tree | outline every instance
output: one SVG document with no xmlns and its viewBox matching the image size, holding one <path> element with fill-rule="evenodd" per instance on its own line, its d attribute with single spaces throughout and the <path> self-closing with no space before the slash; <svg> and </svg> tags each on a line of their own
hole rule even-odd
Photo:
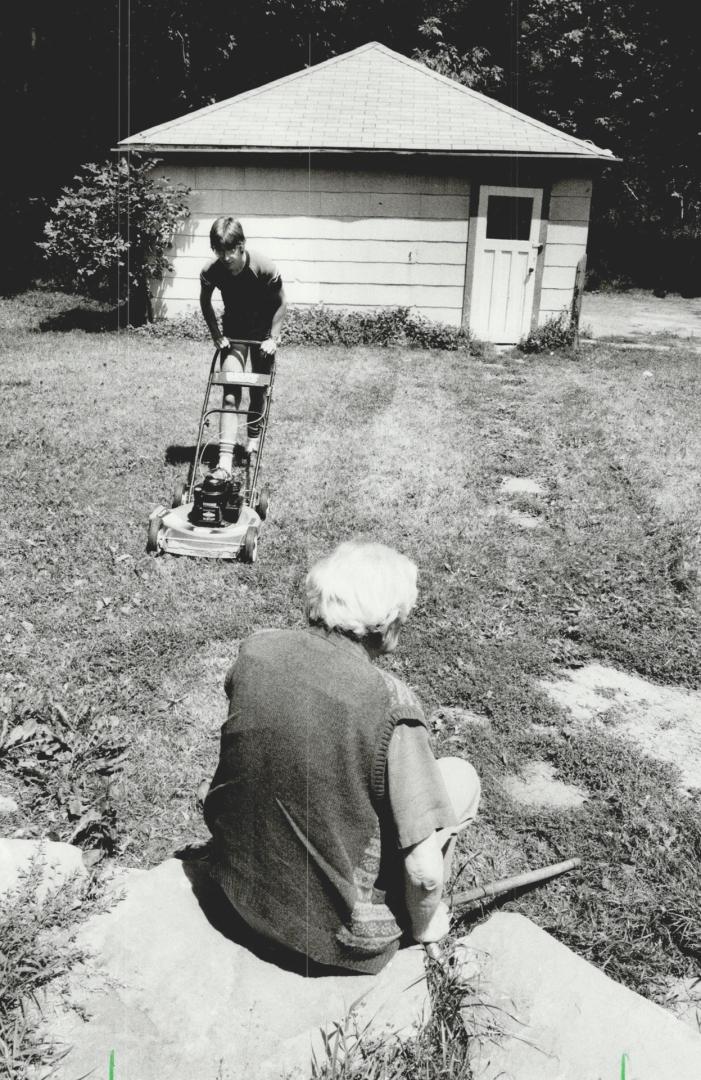
<svg viewBox="0 0 701 1080">
<path fill-rule="evenodd" d="M 696 35 L 690 33 L 681 0 L 604 0 L 531 0 L 519 31 L 519 52 L 526 75 L 523 107 L 547 122 L 612 149 L 624 161 L 598 193 L 605 197 L 601 204 L 612 221 L 623 220 L 691 236 L 701 233 L 701 183 L 696 166 L 698 151 L 698 83 L 699 47 Z"/>
<path fill-rule="evenodd" d="M 72 290 L 93 298 L 127 305 L 127 321 L 138 324 L 152 319 L 151 283 L 172 268 L 167 256 L 176 224 L 189 214 L 186 199 L 189 189 L 151 175 L 158 161 L 122 157 L 117 163 L 85 164 L 74 178 L 74 185 L 64 189 L 44 229 L 46 240 L 39 244 L 49 262 L 54 280 Z"/>
<path fill-rule="evenodd" d="M 418 32 L 424 39 L 425 47 L 414 50 L 413 58 L 442 75 L 452 78 L 466 86 L 487 94 L 494 94 L 503 82 L 504 73 L 502 68 L 490 63 L 491 57 L 487 49 L 475 44 L 462 54 L 456 45 L 445 40 L 441 19 L 436 16 L 430 16 L 418 27 Z"/>
</svg>

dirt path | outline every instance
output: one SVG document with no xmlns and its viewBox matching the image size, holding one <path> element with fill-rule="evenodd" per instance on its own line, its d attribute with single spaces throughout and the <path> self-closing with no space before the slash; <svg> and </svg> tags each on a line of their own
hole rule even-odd
<svg viewBox="0 0 701 1080">
<path fill-rule="evenodd" d="M 661 334 L 695 339 L 694 344 L 701 345 L 701 298 L 686 299 L 671 294 L 664 298 L 655 297 L 652 292 L 637 290 L 616 293 L 598 292 L 585 293 L 582 304 L 581 326 L 585 336 L 595 338 L 619 336 L 634 340 Z"/>
</svg>

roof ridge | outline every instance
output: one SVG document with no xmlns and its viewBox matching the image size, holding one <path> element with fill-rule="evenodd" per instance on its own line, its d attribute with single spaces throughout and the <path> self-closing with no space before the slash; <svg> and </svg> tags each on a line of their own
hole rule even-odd
<svg viewBox="0 0 701 1080">
<path fill-rule="evenodd" d="M 221 101 L 216 102 L 162 123 L 135 133 L 122 141 L 126 142 L 131 139 L 164 131 L 184 121 L 189 121 L 193 118 L 213 113 L 235 102 L 239 102 L 297 79 L 308 75 L 312 72 L 368 50 L 377 47 L 391 53 L 386 47 L 377 42 L 369 42 L 350 51 L 336 55 L 318 63 L 303 68 L 262 85 L 231 96 Z"/>
<path fill-rule="evenodd" d="M 548 124 L 492 98 L 430 68 L 418 61 L 406 56 L 379 43 L 372 43 L 395 59 L 432 77 L 443 84 L 471 97 L 476 98 L 498 110 L 540 129 L 557 136 L 567 142 L 574 142 L 591 151 L 591 148 L 613 155 L 612 151 L 599 147 L 591 141 L 587 140 L 562 132 Z"/>
<path fill-rule="evenodd" d="M 417 93 L 421 92 L 422 80 L 429 78 L 442 88 L 437 95 L 450 90 L 454 99 L 457 94 L 465 105 L 456 106 L 462 111 L 486 111 L 486 106 L 500 114 L 505 120 L 495 122 L 495 128 L 516 122 L 520 128 L 542 133 L 539 137 L 529 138 L 527 130 L 522 133 L 526 148 L 520 152 L 528 156 L 534 142 L 543 141 L 544 134 L 551 141 L 551 148 L 544 156 L 566 155 L 601 160 L 618 160 L 610 150 L 601 148 L 591 140 L 586 140 L 562 131 L 436 71 L 417 60 L 400 53 L 377 41 L 370 41 L 353 49 L 290 73 L 277 79 L 234 95 L 131 135 L 118 144 L 126 149 L 157 144 L 161 140 L 177 144 L 181 131 L 197 127 L 198 121 L 215 115 L 224 110 L 223 121 L 213 121 L 213 127 L 229 132 L 227 110 L 232 110 L 234 133 L 236 110 L 248 102 L 262 95 L 279 92 L 280 88 L 307 77 L 314 79 L 317 73 L 333 65 L 343 65 L 362 54 L 374 51 L 390 61 L 388 68 L 399 63 L 410 70 L 416 83 Z M 283 145 L 289 148 L 316 147 L 315 132 L 310 128 L 295 141 Z M 242 140 L 241 149 L 254 146 L 258 141 L 250 138 Z M 250 106 L 254 110 L 265 109 L 265 103 Z M 214 139 L 211 146 L 222 147 L 221 140 Z M 205 143 L 199 139 L 198 148 L 203 150 Z M 484 120 L 489 127 L 490 121 L 487 115 Z M 383 146 L 382 150 L 389 151 L 391 147 Z M 501 153 L 498 147 L 491 152 Z M 311 82 L 310 94 L 315 84 Z M 445 145 L 444 150 L 453 149 Z M 390 70 L 388 77 L 393 78 Z"/>
</svg>

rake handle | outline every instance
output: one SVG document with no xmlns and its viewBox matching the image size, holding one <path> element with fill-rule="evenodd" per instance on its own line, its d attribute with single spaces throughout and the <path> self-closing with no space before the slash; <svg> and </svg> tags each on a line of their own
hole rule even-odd
<svg viewBox="0 0 701 1080">
<path fill-rule="evenodd" d="M 536 870 L 500 880 L 462 892 L 455 894 L 452 899 L 452 906 L 454 910 L 484 898 L 494 896 L 539 883 L 570 871 L 581 866 L 581 859 L 574 858 L 558 863 L 549 865 Z"/>
<path fill-rule="evenodd" d="M 496 896 L 521 888 L 531 886 L 568 872 L 581 866 L 581 858 L 574 858 L 555 864 L 551 864 L 545 867 L 503 879 L 456 894 L 452 897 L 452 909 L 456 910 L 484 898 Z M 439 942 L 429 942 L 424 944 L 425 953 L 430 959 L 441 962 L 443 957 L 441 946 Z"/>
</svg>

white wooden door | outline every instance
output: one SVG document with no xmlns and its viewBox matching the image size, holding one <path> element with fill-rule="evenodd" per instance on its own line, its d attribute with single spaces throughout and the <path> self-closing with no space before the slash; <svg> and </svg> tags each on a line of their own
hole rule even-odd
<svg viewBox="0 0 701 1080">
<path fill-rule="evenodd" d="M 542 189 L 534 188 L 483 185 L 480 190 L 477 225 L 474 231 L 475 257 L 470 313 L 470 329 L 477 338 L 497 343 L 512 344 L 520 340 L 530 329 L 534 292 L 534 284 L 542 202 Z"/>
</svg>

